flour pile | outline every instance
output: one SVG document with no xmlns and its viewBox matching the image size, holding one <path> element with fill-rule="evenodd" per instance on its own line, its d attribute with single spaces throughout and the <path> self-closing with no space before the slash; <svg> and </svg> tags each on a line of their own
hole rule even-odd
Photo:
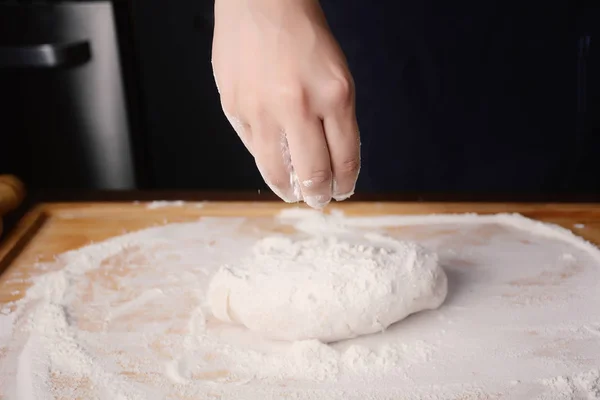
<svg viewBox="0 0 600 400">
<path fill-rule="evenodd" d="M 9 288 L 25 280 L 31 285 L 21 301 L 0 305 L 0 397 L 9 400 L 92 398 L 117 400 L 202 398 L 260 400 L 287 398 L 301 399 L 356 400 L 479 398 L 550 399 L 599 398 L 600 318 L 596 308 L 600 301 L 600 253 L 596 247 L 560 228 L 509 215 L 351 218 L 340 215 L 324 218 L 311 213 L 286 213 L 279 218 L 204 218 L 197 222 L 167 225 L 125 235 L 58 256 L 55 262 L 37 264 L 38 275 L 31 279 L 12 269 L 2 284 Z M 346 248 L 369 232 L 377 232 L 376 238 L 391 237 L 398 241 L 419 240 L 426 252 L 436 253 L 448 279 L 448 296 L 440 308 L 415 314 L 381 332 L 328 344 L 313 339 L 289 343 L 270 340 L 241 326 L 224 323 L 213 317 L 206 295 L 210 280 L 223 265 L 238 265 L 240 258 L 251 256 L 260 239 L 293 228 L 292 239 L 267 248 L 286 248 L 313 241 L 314 252 L 324 251 L 323 232 L 333 232 L 345 238 L 342 242 L 330 242 L 327 246 Z"/>
</svg>

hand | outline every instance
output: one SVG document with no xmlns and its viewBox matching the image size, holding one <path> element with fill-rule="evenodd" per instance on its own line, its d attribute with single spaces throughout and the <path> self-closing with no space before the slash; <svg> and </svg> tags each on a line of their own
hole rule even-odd
<svg viewBox="0 0 600 400">
<path fill-rule="evenodd" d="M 216 82 L 225 114 L 247 148 L 254 157 L 258 168 L 269 187 L 286 202 L 305 201 L 310 207 L 323 208 L 333 198 L 342 201 L 353 194 L 360 167 L 360 143 L 354 103 L 354 84 L 343 53 L 330 31 L 318 0 L 215 0 L 215 24 L 212 61 Z"/>
</svg>

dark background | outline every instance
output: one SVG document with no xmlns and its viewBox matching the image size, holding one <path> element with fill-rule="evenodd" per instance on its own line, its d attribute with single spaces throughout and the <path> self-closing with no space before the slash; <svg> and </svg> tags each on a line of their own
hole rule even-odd
<svg viewBox="0 0 600 400">
<path fill-rule="evenodd" d="M 362 137 L 363 167 L 357 190 L 366 193 L 483 193 L 501 198 L 526 194 L 600 194 L 599 164 L 600 140 L 597 121 L 599 113 L 598 52 L 595 33 L 600 16 L 597 7 L 575 2 L 457 1 L 395 1 L 323 0 L 323 6 L 333 30 L 346 53 L 357 85 L 357 108 Z M 123 60 L 136 162 L 137 185 L 130 189 L 223 190 L 267 190 L 248 153 L 223 117 L 210 65 L 214 2 L 205 0 L 116 1 L 121 55 Z M 0 173 L 11 172 L 23 178 L 31 189 L 78 188 L 67 177 L 77 173 L 79 160 L 60 146 L 61 132 L 49 130 L 43 132 L 14 129 L 5 123 L 1 130 Z M 4 117 L 34 118 L 48 109 L 16 109 L 3 106 Z M 40 144 L 58 161 L 41 164 L 32 147 Z M 0 89 L 2 101 L 11 103 L 11 94 Z M 78 186 L 94 190 L 93 180 Z"/>
</svg>

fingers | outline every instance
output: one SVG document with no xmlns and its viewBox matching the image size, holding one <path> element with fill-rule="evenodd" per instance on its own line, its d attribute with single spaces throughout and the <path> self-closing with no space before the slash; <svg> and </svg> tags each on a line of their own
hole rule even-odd
<svg viewBox="0 0 600 400">
<path fill-rule="evenodd" d="M 285 127 L 287 141 L 295 173 L 297 174 L 300 186 L 305 203 L 311 207 L 319 209 L 323 208 L 331 201 L 332 191 L 332 175 L 328 145 L 324 134 L 322 122 L 319 118 L 314 117 L 301 120 L 297 120 L 290 125 Z"/>
<path fill-rule="evenodd" d="M 328 117 L 322 122 L 317 118 L 297 122 L 289 128 L 287 134 L 282 131 L 277 123 L 264 118 L 256 119 L 252 126 L 226 113 L 227 118 L 249 151 L 254 155 L 258 169 L 271 190 L 285 201 L 291 203 L 303 200 L 313 208 L 323 208 L 329 203 L 332 197 L 338 201 L 345 200 L 353 194 L 360 167 L 360 142 L 358 128 L 353 110 L 343 110 L 336 115 Z"/>
<path fill-rule="evenodd" d="M 277 124 L 264 119 L 252 122 L 252 141 L 251 145 L 256 163 L 258 169 L 266 183 L 276 195 L 286 202 L 291 203 L 302 201 L 302 195 L 300 191 L 298 180 L 295 175 L 292 167 L 289 152 L 286 155 L 287 144 L 281 130 Z"/>
<path fill-rule="evenodd" d="M 285 92 L 277 106 L 271 106 L 277 112 L 273 114 L 267 111 L 269 107 L 258 104 L 253 96 L 236 96 L 228 95 L 229 91 L 223 90 L 222 97 L 223 109 L 227 118 L 247 148 L 254 157 L 258 168 L 268 186 L 283 200 L 290 203 L 304 200 L 312 208 L 322 209 L 330 202 L 332 197 L 339 201 L 345 200 L 353 194 L 360 167 L 360 146 L 358 128 L 355 115 L 354 97 L 351 83 L 338 84 L 336 79 L 334 84 L 329 85 L 327 89 L 319 93 L 327 94 L 311 107 L 309 98 L 300 91 Z M 232 109 L 238 111 L 234 113 L 227 112 Z M 280 115 L 277 120 L 271 115 Z M 298 92 L 303 95 L 292 95 Z M 320 108 L 323 112 L 316 112 Z"/>
<path fill-rule="evenodd" d="M 350 197 L 354 191 L 360 168 L 360 143 L 359 132 L 354 110 L 344 110 L 336 115 L 324 118 L 323 124 L 329 148 L 333 178 L 333 198 L 337 201 L 342 201 Z"/>
<path fill-rule="evenodd" d="M 251 129 L 249 124 L 245 123 L 240 119 L 231 115 L 225 111 L 224 113 L 227 119 L 234 130 L 237 134 L 244 145 L 251 154 L 253 153 L 251 146 L 251 140 L 252 134 Z"/>
</svg>

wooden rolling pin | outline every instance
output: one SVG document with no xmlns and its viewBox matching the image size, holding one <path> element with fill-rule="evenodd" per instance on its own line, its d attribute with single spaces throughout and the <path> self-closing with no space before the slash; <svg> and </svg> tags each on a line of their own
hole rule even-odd
<svg viewBox="0 0 600 400">
<path fill-rule="evenodd" d="M 0 175 L 0 235 L 2 232 L 2 217 L 19 206 L 25 197 L 25 189 L 23 184 L 17 177 L 10 175 Z"/>
</svg>

